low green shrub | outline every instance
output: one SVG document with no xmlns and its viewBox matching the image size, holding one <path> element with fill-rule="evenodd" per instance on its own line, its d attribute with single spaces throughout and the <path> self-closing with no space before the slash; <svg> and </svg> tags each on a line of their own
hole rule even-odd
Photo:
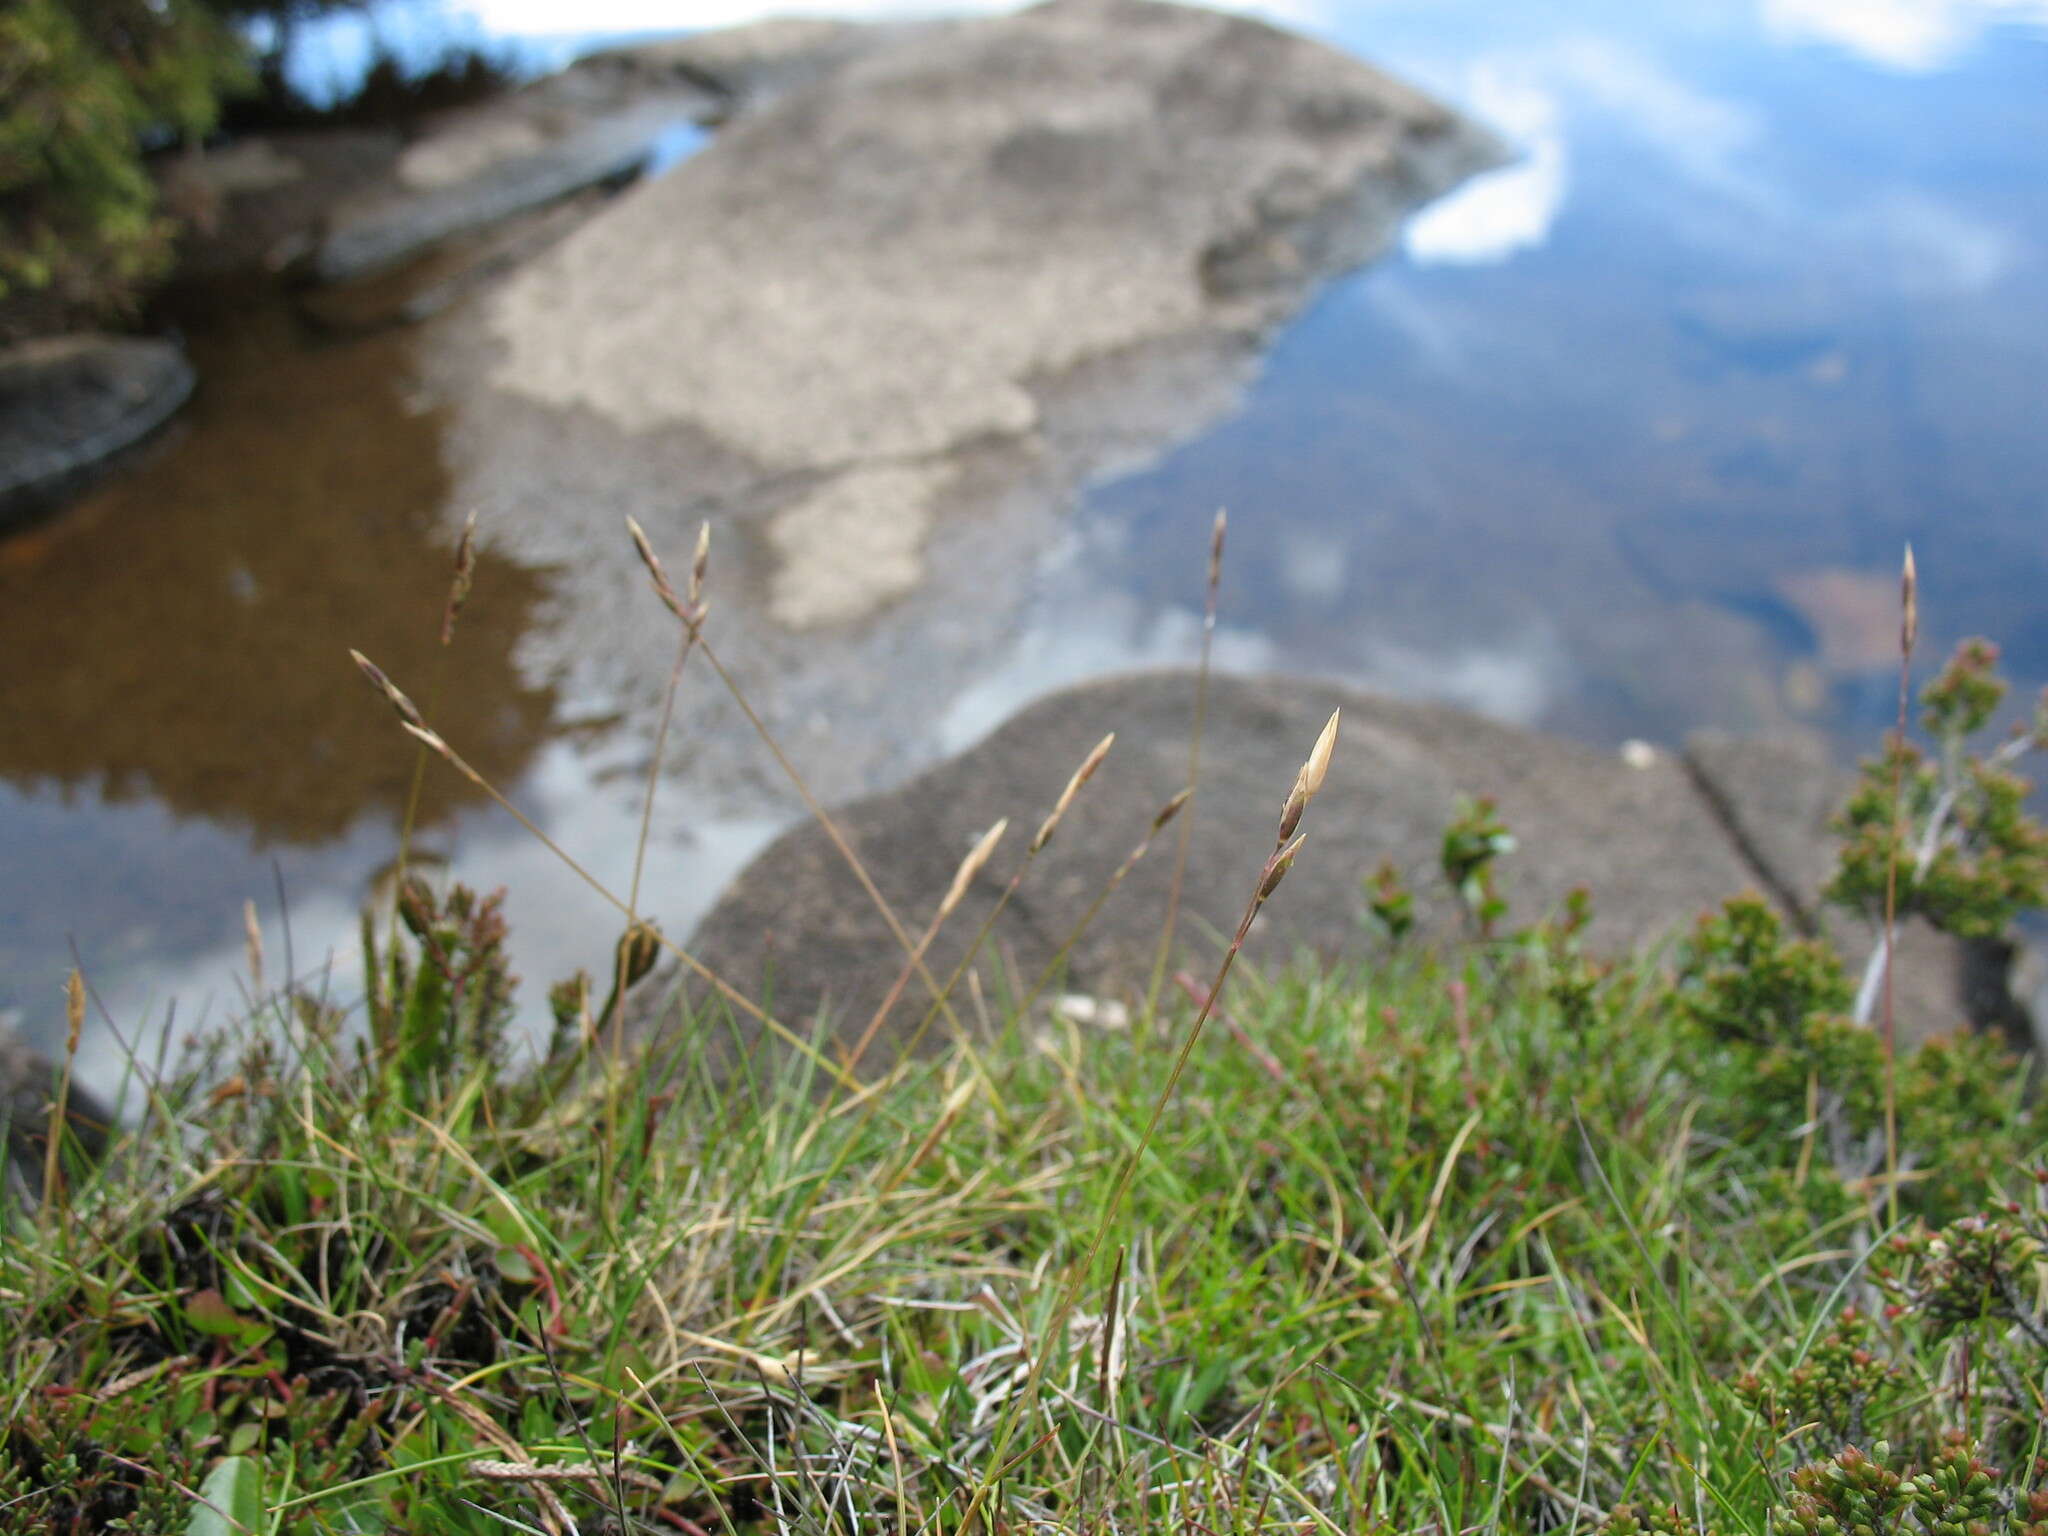
<svg viewBox="0 0 2048 1536">
<path fill-rule="evenodd" d="M 185 138 L 205 134 L 216 120 L 222 94 L 248 78 L 242 42 L 199 0 L 15 0 L 0 13 L 0 300 L 38 294 L 61 308 L 97 313 L 127 305 L 168 263 L 173 229 L 160 210 L 141 155 L 147 137 Z"/>
</svg>

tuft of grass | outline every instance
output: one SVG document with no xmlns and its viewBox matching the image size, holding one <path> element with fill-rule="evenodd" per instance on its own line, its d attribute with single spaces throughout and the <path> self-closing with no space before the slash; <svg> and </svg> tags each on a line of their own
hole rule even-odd
<svg viewBox="0 0 2048 1536">
<path fill-rule="evenodd" d="M 256 1469 L 265 1531 L 1100 1530 L 1630 1529 L 1630 1519 L 1764 1532 L 1846 1444 L 1937 1477 L 1962 1430 L 2015 1515 L 2035 1496 L 2048 1331 L 2037 1299 L 2048 1207 L 2024 1164 L 2048 1138 L 2006 1063 L 1979 1041 L 1937 1045 L 1899 1062 L 1898 1114 L 1911 1228 L 1883 1237 L 1881 1181 L 1816 1149 L 1792 1044 L 1748 1042 L 1726 1020 L 1752 1005 L 1696 955 L 1674 981 L 1646 959 L 1574 987 L 1570 958 L 1531 938 L 1488 957 L 1402 952 L 1369 971 L 1238 973 L 1229 1023 L 1161 1090 L 1197 1010 L 1106 1031 L 1033 1010 L 980 1050 L 900 1063 L 861 1095 L 820 1108 L 814 1062 L 768 1044 L 733 1080 L 710 1079 L 689 1031 L 734 1028 L 730 1011 L 697 1016 L 661 1059 L 597 1096 L 509 1070 L 491 1017 L 493 936 L 466 892 L 423 914 L 419 996 L 468 998 L 441 1054 L 386 1073 L 332 1012 L 300 997 L 251 1018 L 165 1089 L 125 1153 L 38 1213 L 15 1211 L 0 1257 L 0 1531 L 180 1529 L 225 1457 Z M 1862 1061 L 1861 1123 L 1882 1126 L 1882 1071 Z"/>
</svg>

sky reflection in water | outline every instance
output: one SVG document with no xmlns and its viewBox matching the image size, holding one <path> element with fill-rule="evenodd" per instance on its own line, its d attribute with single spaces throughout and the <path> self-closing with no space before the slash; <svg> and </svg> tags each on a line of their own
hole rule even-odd
<svg viewBox="0 0 2048 1536">
<path fill-rule="evenodd" d="M 1130 634 L 1156 634 L 1158 605 L 1183 604 L 1211 508 L 1228 506 L 1234 531 L 1232 618 L 1261 637 L 1260 662 L 1337 673 L 1603 739 L 1814 724 L 1846 742 L 1865 740 L 1889 701 L 1900 548 L 1918 544 L 1933 644 L 1979 630 L 1998 638 L 2023 681 L 2048 677 L 2048 540 L 2042 536 L 2048 457 L 2037 423 L 2048 348 L 2048 204 L 2037 195 L 2048 159 L 2048 10 L 2038 6 L 1891 6 L 1781 2 L 1745 17 L 1729 8 L 1491 8 L 1371 6 L 1335 17 L 1336 36 L 1496 124 L 1525 152 L 1520 163 L 1474 182 L 1411 222 L 1397 257 L 1335 285 L 1275 349 L 1240 415 L 1148 471 L 1099 488 L 1083 510 L 1070 607 L 1099 608 L 1102 588 L 1145 594 Z"/>
<path fill-rule="evenodd" d="M 1536 7 L 1457 0 L 1303 1 L 1279 12 L 1461 105 L 1514 141 L 1524 156 L 1417 217 L 1390 259 L 1330 287 L 1274 348 L 1239 414 L 1148 467 L 1089 492 L 1010 659 L 958 699 L 935 730 L 932 751 L 961 747 L 1047 687 L 1121 666 L 1192 658 L 1208 520 L 1219 503 L 1233 514 L 1221 664 L 1326 672 L 1609 741 L 1636 735 L 1673 742 L 1695 726 L 1820 728 L 1845 746 L 1868 741 L 1889 707 L 1898 553 L 1909 537 L 1920 550 L 1930 647 L 1979 630 L 2000 640 L 2023 683 L 2048 679 L 2048 442 L 2038 426 L 2048 363 L 2048 0 L 1776 0 Z M 345 974 L 356 903 L 394 841 L 392 777 L 410 760 L 381 748 L 375 793 L 304 830 L 204 803 L 221 781 L 195 768 L 189 793 L 129 773 L 117 805 L 102 797 L 134 763 L 68 725 L 80 762 L 19 761 L 0 787 L 0 837 L 19 876 L 1 884 L 0 1007 L 48 1041 L 67 935 L 75 935 L 124 1022 L 179 995 L 185 1016 L 234 1004 L 242 898 L 261 900 L 273 956 L 283 947 L 270 860 L 291 894 L 301 970 L 333 944 Z M 343 81 L 375 40 L 420 55 L 452 37 L 509 46 L 536 68 L 563 58 L 578 37 L 860 6 L 739 0 L 466 0 L 457 18 L 410 1 L 319 27 L 299 69 L 309 84 Z M 528 995 L 578 964 L 601 967 L 614 920 L 496 812 L 448 806 L 432 838 L 476 885 L 512 883 Z M 630 763 L 573 740 L 542 741 L 535 695 L 492 675 L 476 690 L 498 700 L 526 768 L 520 799 L 601 868 L 625 868 L 636 828 Z M 697 827 L 684 855 L 663 858 L 649 904 L 681 932 L 770 826 Z M 438 549 L 432 473 L 422 473 L 412 507 L 357 510 L 396 551 Z M 310 590 L 269 531 L 288 511 L 271 506 L 219 546 L 272 552 L 271 590 Z M 61 534 L 0 561 L 25 583 L 89 563 Z M 210 425 L 204 400 L 169 456 L 246 452 Z M 135 576 L 138 591 L 176 590 L 178 546 L 167 537 L 163 579 Z M 250 694 L 275 698 L 283 684 L 251 672 Z M 361 630 L 354 600 L 337 600 L 339 626 Z M 386 440 L 415 429 L 396 405 Z"/>
</svg>

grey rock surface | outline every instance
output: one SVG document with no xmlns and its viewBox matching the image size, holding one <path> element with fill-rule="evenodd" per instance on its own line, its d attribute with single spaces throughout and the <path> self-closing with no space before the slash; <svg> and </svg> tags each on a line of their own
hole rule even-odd
<svg viewBox="0 0 2048 1536">
<path fill-rule="evenodd" d="M 437 328 L 429 381 L 452 405 L 453 505 L 488 508 L 485 533 L 518 559 L 562 572 L 555 621 L 521 659 L 575 693 L 651 718 L 674 639 L 620 530 L 630 514 L 677 560 L 710 521 L 717 642 L 740 665 L 763 715 L 833 798 L 875 790 L 934 759 L 934 722 L 1003 652 L 1084 483 L 1146 459 L 1233 408 L 1269 336 L 1326 278 L 1385 249 L 1406 213 L 1503 153 L 1486 133 L 1356 59 L 1250 20 L 1143 0 L 1059 0 L 1013 16 L 885 32 L 884 41 L 747 103 L 704 149 L 663 176 L 641 182 L 482 301 Z M 788 812 L 787 794 L 762 784 L 756 748 L 729 709 L 695 696 L 678 768 L 695 789 L 744 814 Z"/>
<path fill-rule="evenodd" d="M 1253 932 L 1251 958 L 1280 963 L 1303 951 L 1327 960 L 1370 952 L 1361 882 L 1390 859 L 1415 891 L 1423 936 L 1454 935 L 1457 910 L 1437 871 L 1441 835 L 1462 796 L 1492 796 L 1519 845 L 1499 866 L 1513 920 L 1529 921 L 1556 910 L 1576 886 L 1592 892 L 1595 914 L 1588 941 L 1611 954 L 1665 939 L 1726 898 L 1767 884 L 1685 762 L 1659 753 L 1644 765 L 1440 706 L 1400 702 L 1301 679 L 1213 679 L 1176 962 L 1208 976 L 1273 844 L 1279 806 L 1330 711 L 1343 709 L 1342 733 L 1326 785 L 1302 824 L 1309 841 Z M 1185 776 L 1196 681 L 1185 672 L 1119 678 L 1055 695 L 1023 711 L 978 746 L 894 791 L 847 806 L 837 820 L 908 930 L 923 930 L 972 843 L 1001 816 L 1013 823 L 1004 848 L 975 883 L 931 951 L 933 973 L 946 976 L 990 910 L 1068 775 L 1105 733 L 1118 742 L 1001 918 L 979 963 L 991 993 L 1000 971 L 1029 987 Z M 825 1008 L 843 1040 L 857 1036 L 901 969 L 901 950 L 822 830 L 810 823 L 785 835 L 742 874 L 696 931 L 690 950 L 750 996 L 770 979 L 777 1017 L 803 1023 Z M 1142 985 L 1150 970 L 1173 861 L 1169 835 L 1125 882 L 1073 950 L 1068 986 L 1114 998 Z M 1952 948 L 1933 935 L 1905 949 L 1900 1019 L 1908 1038 L 1954 1028 L 1964 1022 Z M 1804 792 L 1741 803 L 1750 838 L 1781 860 L 1774 882 L 1807 865 L 1826 834 Z M 1740 791 L 1754 767 L 1784 762 L 1782 749 L 1714 744 L 1721 792 Z M 923 1011 L 914 987 L 894 1020 L 910 1029 Z M 651 988 L 636 1028 L 657 1028 Z"/>
<path fill-rule="evenodd" d="M 0 531 L 50 508 L 60 498 L 77 490 L 96 469 L 158 430 L 189 398 L 197 379 L 179 347 L 166 341 L 84 333 L 22 343 L 0 351 Z"/>
<path fill-rule="evenodd" d="M 310 275 L 321 283 L 346 283 L 370 278 L 412 261 L 444 242 L 552 204 L 590 187 L 630 180 L 647 161 L 664 129 L 689 117 L 684 104 L 653 99 L 577 123 L 553 137 L 520 131 L 529 127 L 525 118 L 470 125 L 463 146 L 430 143 L 413 148 L 415 184 L 381 191 L 378 196 L 336 213 L 309 261 Z M 444 151 L 438 165 L 419 152 L 433 147 Z"/>
<path fill-rule="evenodd" d="M 1298 303 L 1304 277 L 1364 258 L 1389 234 L 1391 218 L 1362 233 L 1355 205 L 1376 199 L 1398 213 L 1486 162 L 1492 149 L 1438 105 L 1345 56 L 1252 22 L 1141 0 L 1056 0 L 1016 16 L 927 32 L 873 52 L 734 124 L 698 159 L 628 197 L 502 291 L 492 310 L 507 351 L 497 379 L 505 388 L 561 406 L 583 404 L 635 431 L 691 422 L 765 466 L 784 471 L 930 456 L 982 435 L 1021 435 L 1037 423 L 1031 380 L 1126 345 L 1215 324 L 1258 325 Z"/>
<path fill-rule="evenodd" d="M 813 83 L 860 56 L 903 40 L 916 33 L 954 24 L 949 22 L 866 23 L 822 17 L 784 16 L 730 27 L 637 43 L 594 53 L 577 62 L 574 70 L 589 77 L 613 80 L 633 89 L 667 89 L 695 87 L 714 99 L 706 114 L 722 120 L 740 111 L 761 108 L 777 97 Z"/>
</svg>

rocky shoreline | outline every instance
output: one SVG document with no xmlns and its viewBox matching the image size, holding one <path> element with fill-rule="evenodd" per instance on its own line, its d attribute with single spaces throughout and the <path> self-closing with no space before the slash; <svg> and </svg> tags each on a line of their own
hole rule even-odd
<svg viewBox="0 0 2048 1536">
<path fill-rule="evenodd" d="M 205 226 L 186 252 L 192 272 L 264 267 L 295 282 L 300 313 L 327 334 L 416 326 L 420 394 L 444 414 L 449 509 L 480 508 L 492 551 L 555 576 L 549 618 L 522 640 L 521 669 L 596 710 L 653 720 L 675 639 L 620 530 L 629 516 L 677 560 L 712 525 L 717 645 L 744 662 L 753 701 L 773 733 L 811 762 L 894 906 L 923 922 L 974 839 L 1000 815 L 1032 823 L 1091 744 L 1116 730 L 1119 748 L 998 929 L 993 954 L 1034 972 L 1184 777 L 1194 682 L 1174 672 L 1093 683 L 1033 704 L 973 750 L 933 767 L 938 719 L 999 662 L 1080 490 L 1193 434 L 1233 409 L 1273 335 L 1328 279 L 1383 252 L 1408 213 L 1506 154 L 1489 132 L 1354 58 L 1250 20 L 1143 0 L 1056 0 L 1009 17 L 885 26 L 783 21 L 606 52 L 400 140 L 395 134 L 278 135 L 177 167 L 174 191 Z M 1815 899 L 1841 782 L 1816 750 L 1705 738 L 1635 762 L 1473 716 L 1306 680 L 1217 678 L 1196 818 L 1184 935 L 1233 926 L 1280 794 L 1329 709 L 1346 710 L 1346 745 L 1303 861 L 1257 936 L 1264 955 L 1344 956 L 1363 940 L 1361 880 L 1389 858 L 1421 889 L 1458 794 L 1494 796 L 1523 846 L 1504 872 L 1517 914 L 1533 919 L 1585 884 L 1597 904 L 1591 940 L 1615 952 L 1651 941 L 1740 889 L 1759 888 L 1803 931 L 1831 931 Z M 696 933 L 704 958 L 746 987 L 773 961 L 779 1012 L 798 1018 L 827 1003 L 861 1019 L 896 976 L 896 945 L 817 828 L 788 833 L 739 878 Z M 2022 1034 L 1999 959 L 1915 933 L 1902 965 L 1910 1030 L 1925 1035 L 1971 1019 Z M 696 802 L 728 814 L 787 814 L 739 711 L 721 699 L 698 707 L 671 767 Z M 1073 955 L 1072 985 L 1114 995 L 1149 965 L 1169 859 L 1151 858 Z M 125 446 L 162 423 L 193 383 L 158 346 L 152 392 L 81 441 Z M 985 876 L 931 957 L 941 971 L 995 900 Z M 0 1053 L 0 1085 L 15 1093 L 41 1069 Z M 1452 911 L 1440 897 L 1424 902 L 1425 935 L 1449 937 Z M 660 987 L 637 1001 L 636 1030 L 658 1029 Z"/>
</svg>

